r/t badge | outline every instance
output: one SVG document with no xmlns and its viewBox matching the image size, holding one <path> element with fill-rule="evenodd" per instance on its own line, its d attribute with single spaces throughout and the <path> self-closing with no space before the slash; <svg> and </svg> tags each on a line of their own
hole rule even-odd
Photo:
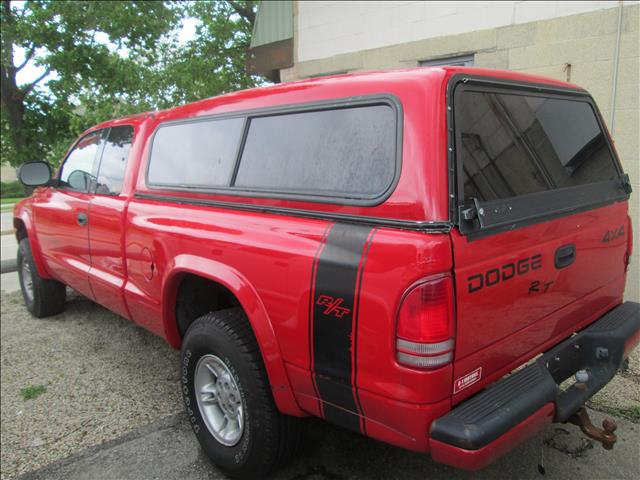
<svg viewBox="0 0 640 480">
<path fill-rule="evenodd" d="M 323 312 L 324 315 L 332 315 L 338 318 L 342 318 L 344 315 L 348 315 L 351 311 L 350 309 L 342 306 L 344 299 L 339 297 L 335 298 L 328 295 L 320 295 L 315 303 L 318 305 L 325 306 L 326 307 Z"/>
</svg>

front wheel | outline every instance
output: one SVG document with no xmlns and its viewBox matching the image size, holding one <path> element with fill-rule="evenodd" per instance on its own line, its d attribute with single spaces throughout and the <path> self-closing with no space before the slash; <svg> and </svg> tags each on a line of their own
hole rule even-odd
<svg viewBox="0 0 640 480">
<path fill-rule="evenodd" d="M 39 275 L 35 265 L 32 253 L 28 239 L 24 237 L 19 244 L 17 261 L 19 281 L 25 305 L 30 313 L 36 317 L 41 318 L 57 314 L 63 311 L 66 299 L 66 288 L 64 284 L 54 280 L 44 279 Z"/>
<path fill-rule="evenodd" d="M 186 411 L 193 429 L 201 445 L 211 460 L 228 475 L 235 478 L 261 478 L 288 460 L 295 451 L 300 442 L 300 419 L 284 415 L 277 411 L 259 349 L 244 312 L 240 309 L 235 308 L 207 314 L 199 318 L 190 326 L 183 341 L 181 382 Z"/>
</svg>

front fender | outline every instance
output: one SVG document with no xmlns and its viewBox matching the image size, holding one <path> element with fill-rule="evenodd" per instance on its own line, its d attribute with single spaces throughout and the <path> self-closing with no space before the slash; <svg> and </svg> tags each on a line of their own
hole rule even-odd
<svg viewBox="0 0 640 480">
<path fill-rule="evenodd" d="M 207 278 L 224 286 L 237 298 L 248 318 L 260 349 L 276 404 L 280 412 L 303 417 L 304 413 L 299 407 L 295 399 L 283 361 L 278 341 L 266 310 L 257 292 L 246 278 L 241 273 L 225 264 L 209 259 L 187 254 L 175 256 L 169 263 L 162 284 L 162 314 L 165 337 L 172 346 L 180 348 L 181 340 L 175 315 L 175 304 L 179 285 L 184 274 L 192 274 Z"/>
<path fill-rule="evenodd" d="M 21 224 L 24 228 L 25 233 L 28 238 L 37 272 L 41 278 L 48 279 L 52 278 L 47 270 L 42 258 L 42 254 L 36 233 L 34 223 L 32 219 L 32 211 L 25 203 L 28 199 L 15 205 L 13 215 L 13 225 L 18 243 L 20 242 L 21 238 L 19 231 Z"/>
</svg>

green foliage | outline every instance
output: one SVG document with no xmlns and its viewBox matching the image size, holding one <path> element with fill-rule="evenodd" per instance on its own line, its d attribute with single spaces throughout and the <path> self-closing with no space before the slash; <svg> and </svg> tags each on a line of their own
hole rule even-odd
<svg viewBox="0 0 640 480">
<path fill-rule="evenodd" d="M 0 198 L 4 199 L 7 198 L 20 198 L 25 196 L 23 185 L 18 181 L 14 181 L 12 182 L 1 182 L 0 189 Z"/>
<path fill-rule="evenodd" d="M 634 405 L 636 406 L 625 408 L 613 408 L 609 409 L 609 413 L 624 418 L 633 422 L 634 423 L 640 423 L 640 405 Z"/>
<path fill-rule="evenodd" d="M 2 12 L 2 96 L 1 133 L 2 161 L 16 165 L 28 160 L 47 160 L 56 165 L 70 144 L 85 129 L 99 122 L 133 113 L 163 108 L 256 85 L 260 80 L 245 73 L 245 58 L 251 35 L 253 16 L 257 2 L 200 1 L 196 2 L 142 1 L 26 1 L 20 9 L 15 3 L 4 2 Z M 20 68 L 15 59 L 17 48 L 23 49 L 33 63 L 49 73 L 38 83 L 15 85 L 15 75 Z M 178 37 L 182 22 L 193 18 L 197 21 L 196 38 L 181 44 Z"/>
<path fill-rule="evenodd" d="M 627 409 L 627 418 L 633 422 L 636 423 L 640 423 L 640 406 L 636 405 Z"/>
<path fill-rule="evenodd" d="M 598 409 L 606 413 L 619 417 L 624 418 L 634 423 L 640 423 L 640 406 L 635 405 L 627 408 L 611 407 L 603 407 L 599 406 L 594 408 Z"/>
<path fill-rule="evenodd" d="M 28 400 L 33 399 L 44 393 L 46 391 L 46 387 L 43 385 L 33 385 L 20 390 L 20 394 L 23 400 Z"/>
<path fill-rule="evenodd" d="M 164 108 L 177 104 L 189 102 L 219 94 L 255 86 L 258 79 L 247 74 L 245 66 L 245 53 L 249 47 L 253 24 L 236 14 L 234 9 L 229 2 L 219 2 L 195 2 L 186 5 L 185 15 L 199 20 L 196 29 L 196 38 L 183 45 L 172 44 L 167 50 L 167 61 L 163 74 L 157 77 L 158 84 L 150 94 L 156 94 L 152 101 L 154 105 Z M 162 97 L 156 96 L 162 92 Z"/>
</svg>

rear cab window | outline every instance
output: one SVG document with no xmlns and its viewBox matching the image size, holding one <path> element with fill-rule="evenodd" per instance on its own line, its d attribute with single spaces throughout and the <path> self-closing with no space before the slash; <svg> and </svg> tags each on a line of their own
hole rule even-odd
<svg viewBox="0 0 640 480">
<path fill-rule="evenodd" d="M 236 114 L 230 118 L 198 119 L 161 124 L 154 134 L 147 172 L 147 185 L 155 189 L 207 192 L 257 197 L 280 198 L 343 204 L 379 204 L 387 197 L 400 172 L 401 130 L 399 103 L 386 98 L 338 103 L 325 106 L 297 106 Z"/>
<path fill-rule="evenodd" d="M 519 223 L 541 221 L 552 216 L 580 210 L 624 199 L 628 194 L 621 171 L 592 100 L 587 94 L 576 92 L 544 92 L 539 89 L 521 89 L 489 85 L 485 82 L 466 81 L 453 87 L 454 161 L 457 173 L 457 204 L 453 217 L 457 218 L 462 234 L 503 227 L 511 228 Z"/>
</svg>

